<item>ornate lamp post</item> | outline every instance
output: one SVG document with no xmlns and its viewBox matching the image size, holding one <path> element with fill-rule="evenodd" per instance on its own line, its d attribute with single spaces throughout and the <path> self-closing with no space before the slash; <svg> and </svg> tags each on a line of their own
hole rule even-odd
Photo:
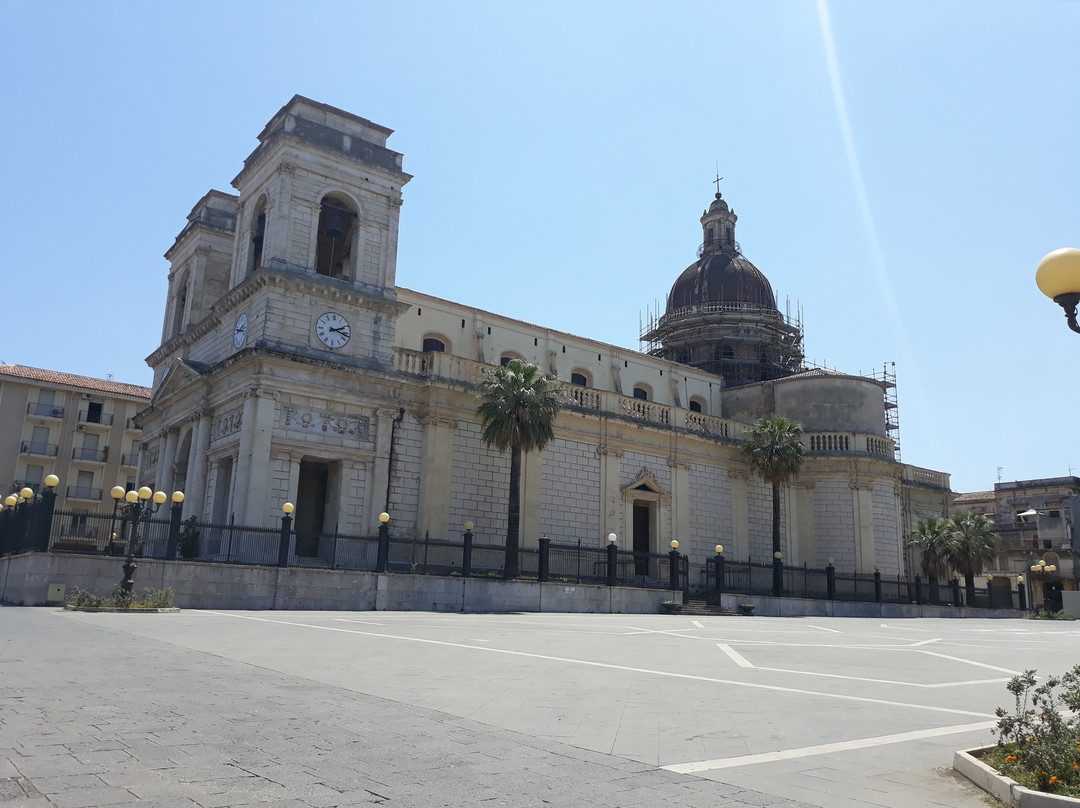
<svg viewBox="0 0 1080 808">
<path fill-rule="evenodd" d="M 1031 565 L 1029 569 L 1032 578 L 1039 583 L 1039 592 L 1042 602 L 1042 608 L 1046 609 L 1046 591 L 1045 586 L 1046 582 L 1057 580 L 1057 566 L 1053 564 L 1047 564 L 1046 560 L 1041 560 L 1036 564 Z M 1031 604 L 1032 610 L 1036 610 L 1034 586 L 1032 587 L 1031 596 Z"/>
<path fill-rule="evenodd" d="M 134 559 L 140 523 L 149 521 L 152 517 L 169 498 L 163 491 L 154 492 L 146 485 L 136 490 L 127 491 L 121 486 L 115 486 L 110 493 L 114 500 L 113 520 L 119 515 L 122 524 L 128 522 L 128 536 L 126 560 L 123 566 L 124 577 L 120 584 L 120 589 L 129 594 L 134 590 L 134 576 L 137 565 Z M 183 502 L 184 494 L 178 490 L 171 495 L 174 506 L 178 506 Z"/>
<path fill-rule="evenodd" d="M 1080 248 L 1061 248 L 1046 255 L 1041 261 L 1036 270 L 1036 283 L 1041 291 L 1064 309 L 1069 329 L 1080 334 L 1080 325 L 1077 321 L 1077 308 L 1080 303 Z"/>
<path fill-rule="evenodd" d="M 48 550 L 53 509 L 55 505 L 56 489 L 60 479 L 54 474 L 49 474 L 43 481 L 46 488 L 39 496 L 31 487 L 25 487 L 2 500 L 8 510 L 5 514 L 3 529 L 0 533 L 0 551 L 7 552 L 14 550 L 32 549 L 43 552 Z"/>
</svg>

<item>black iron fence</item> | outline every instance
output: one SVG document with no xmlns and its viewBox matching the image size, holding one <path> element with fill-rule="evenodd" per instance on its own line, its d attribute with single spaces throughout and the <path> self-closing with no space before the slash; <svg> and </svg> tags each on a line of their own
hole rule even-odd
<svg viewBox="0 0 1080 808">
<path fill-rule="evenodd" d="M 947 581 L 925 580 L 917 575 L 910 579 L 897 576 L 886 576 L 879 572 L 871 574 L 844 573 L 831 566 L 821 569 L 780 565 L 780 596 L 855 602 L 873 602 L 899 604 L 920 604 L 1012 609 L 1026 609 L 1026 592 L 1022 583 L 1015 589 L 992 584 L 969 589 L 955 577 Z M 710 602 L 719 603 L 719 594 L 773 595 L 776 581 L 776 567 L 770 563 L 740 562 L 714 558 L 699 568 L 694 588 L 699 593 L 705 593 Z"/>
<path fill-rule="evenodd" d="M 130 551 L 135 558 L 180 559 L 196 562 L 319 568 L 480 577 L 503 577 L 506 555 L 504 545 L 476 543 L 470 533 L 462 540 L 391 538 L 387 529 L 376 536 L 298 533 L 292 530 L 292 518 L 284 518 L 279 529 L 174 519 L 155 516 L 132 521 L 115 514 L 91 514 L 75 510 L 49 511 L 47 520 L 41 511 L 44 498 L 0 514 L 0 554 L 29 551 L 124 556 Z M 555 542 L 544 538 L 539 547 L 519 549 L 520 577 L 571 583 L 590 583 L 684 590 L 689 586 L 689 560 L 676 552 L 664 554 L 639 553 L 578 543 Z"/>
</svg>

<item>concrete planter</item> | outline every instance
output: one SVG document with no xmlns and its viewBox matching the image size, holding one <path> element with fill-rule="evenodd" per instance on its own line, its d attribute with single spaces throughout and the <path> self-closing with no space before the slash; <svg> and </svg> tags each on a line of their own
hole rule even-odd
<svg viewBox="0 0 1080 808">
<path fill-rule="evenodd" d="M 1018 784 L 1010 778 L 1004 776 L 980 760 L 981 755 L 993 747 L 986 747 L 965 751 L 954 752 L 953 769 L 977 786 L 1008 805 L 1020 808 L 1065 808 L 1065 806 L 1080 806 L 1080 799 L 1050 794 L 1029 789 Z"/>
</svg>

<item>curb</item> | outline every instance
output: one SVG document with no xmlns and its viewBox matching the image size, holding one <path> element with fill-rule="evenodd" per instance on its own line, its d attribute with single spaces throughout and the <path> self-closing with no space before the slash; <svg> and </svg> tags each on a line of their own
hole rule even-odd
<svg viewBox="0 0 1080 808">
<path fill-rule="evenodd" d="M 953 769 L 977 786 L 1008 805 L 1018 808 L 1065 808 L 1065 806 L 1080 806 L 1080 799 L 1037 791 L 1023 787 L 1010 778 L 1000 774 L 994 769 L 981 761 L 977 756 L 994 747 L 982 747 L 965 751 L 955 751 L 953 762 Z"/>
<path fill-rule="evenodd" d="M 112 613 L 178 613 L 182 610 L 176 607 L 158 608 L 129 608 L 107 607 L 81 607 L 65 605 L 63 610 L 70 611 Z"/>
</svg>

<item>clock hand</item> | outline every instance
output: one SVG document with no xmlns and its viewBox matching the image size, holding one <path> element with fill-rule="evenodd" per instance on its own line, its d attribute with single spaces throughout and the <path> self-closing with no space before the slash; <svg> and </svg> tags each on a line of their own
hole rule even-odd
<svg viewBox="0 0 1080 808">
<path fill-rule="evenodd" d="M 328 331 L 340 333 L 344 334 L 347 330 L 347 327 L 331 327 Z"/>
</svg>

